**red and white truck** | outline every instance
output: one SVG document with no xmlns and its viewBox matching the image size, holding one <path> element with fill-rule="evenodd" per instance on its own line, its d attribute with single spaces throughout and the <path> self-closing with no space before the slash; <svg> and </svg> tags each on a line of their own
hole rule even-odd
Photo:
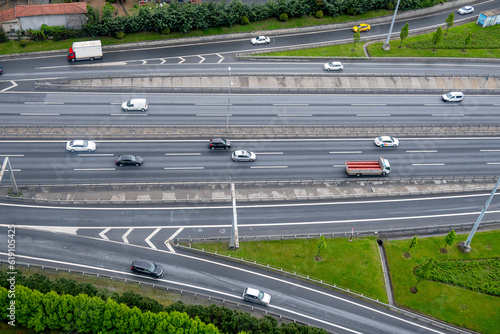
<svg viewBox="0 0 500 334">
<path fill-rule="evenodd" d="M 74 42 L 68 52 L 68 60 L 73 62 L 77 60 L 88 60 L 101 59 L 103 55 L 102 52 L 101 40 L 96 40 L 93 41 Z"/>
<path fill-rule="evenodd" d="M 387 159 L 380 157 L 378 161 L 346 161 L 345 164 L 346 173 L 349 175 L 361 176 L 362 175 L 385 175 L 389 174 L 391 170 L 390 165 Z"/>
</svg>

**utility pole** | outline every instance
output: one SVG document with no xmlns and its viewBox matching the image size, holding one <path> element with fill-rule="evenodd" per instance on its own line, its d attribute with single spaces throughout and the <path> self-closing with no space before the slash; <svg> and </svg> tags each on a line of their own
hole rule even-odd
<svg viewBox="0 0 500 334">
<path fill-rule="evenodd" d="M 237 219 L 236 200 L 236 196 L 234 183 L 231 183 L 232 207 L 233 205 L 233 216 L 232 227 L 231 231 L 230 244 L 228 245 L 228 249 L 238 249 L 239 247 L 239 239 L 238 234 Z"/>
<path fill-rule="evenodd" d="M 391 23 L 390 27 L 386 41 L 383 45 L 383 49 L 387 51 L 391 50 L 390 49 L 390 45 L 389 42 L 392 31 L 396 16 L 400 1 L 401 0 L 398 0 L 396 5 L 393 17 Z"/>
<path fill-rule="evenodd" d="M 19 192 L 12 168 L 10 162 L 9 157 L 5 157 L 4 161 L 0 170 L 0 185 L 3 177 L 3 175 L 6 169 L 9 171 L 10 179 L 13 190 L 12 192 L 17 195 Z"/>
<path fill-rule="evenodd" d="M 487 201 L 482 210 L 474 225 L 470 234 L 465 242 L 462 241 L 459 243 L 459 247 L 463 253 L 467 253 L 471 251 L 471 249 L 470 244 L 475 233 L 484 215 L 488 208 L 488 207 L 492 200 L 500 184 L 500 178 L 499 178 Z"/>
</svg>

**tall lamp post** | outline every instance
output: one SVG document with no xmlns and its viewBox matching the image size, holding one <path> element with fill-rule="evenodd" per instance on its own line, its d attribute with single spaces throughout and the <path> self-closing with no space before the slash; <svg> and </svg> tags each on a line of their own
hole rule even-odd
<svg viewBox="0 0 500 334">
<path fill-rule="evenodd" d="M 396 5 L 395 10 L 391 23 L 389 31 L 386 42 L 383 45 L 383 49 L 387 51 L 391 50 L 390 49 L 390 45 L 389 42 L 395 20 L 397 12 L 399 6 L 400 0 L 398 0 Z"/>
<path fill-rule="evenodd" d="M 226 133 L 228 133 L 229 117 L 230 104 L 231 90 L 232 83 L 231 80 L 231 67 L 228 67 L 229 77 L 229 86 L 228 99 L 227 108 L 226 125 Z"/>
</svg>

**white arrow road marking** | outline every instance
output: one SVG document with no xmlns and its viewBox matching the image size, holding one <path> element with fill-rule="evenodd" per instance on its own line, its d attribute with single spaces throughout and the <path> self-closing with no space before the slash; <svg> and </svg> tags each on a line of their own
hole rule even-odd
<svg viewBox="0 0 500 334">
<path fill-rule="evenodd" d="M 161 61 L 160 65 L 163 65 L 166 61 L 166 59 L 161 58 L 160 57 Z"/>
<path fill-rule="evenodd" d="M 105 230 L 100 233 L 99 234 L 100 237 L 105 240 L 109 240 L 109 239 L 105 234 L 112 228 L 106 228 Z"/>
<path fill-rule="evenodd" d="M 122 236 L 122 238 L 124 242 L 124 243 L 129 244 L 127 237 L 131 232 L 132 232 L 133 228 L 129 228 L 127 232 Z"/>
<path fill-rule="evenodd" d="M 147 61 L 146 60 L 142 60 L 142 65 L 146 65 L 147 63 Z"/>
<path fill-rule="evenodd" d="M 220 55 L 220 54 L 217 53 L 216 55 L 221 58 L 217 63 L 221 63 L 225 58 L 225 57 Z"/>
<path fill-rule="evenodd" d="M 165 242 L 166 243 L 170 243 L 172 239 L 174 239 L 179 233 L 183 231 L 184 228 L 179 228 L 176 232 L 171 235 Z"/>
<path fill-rule="evenodd" d="M 154 245 L 154 244 L 150 242 L 150 239 L 157 233 L 162 229 L 160 228 L 158 228 L 148 236 L 145 240 L 151 248 L 156 250 L 157 249 Z"/>
<path fill-rule="evenodd" d="M 198 62 L 199 64 L 204 62 L 206 58 L 203 57 L 199 55 L 198 56 L 201 60 Z"/>
<path fill-rule="evenodd" d="M 177 64 L 181 64 L 186 61 L 185 60 L 183 57 L 182 57 L 177 57 L 182 60 Z"/>
<path fill-rule="evenodd" d="M 9 90 L 19 85 L 16 84 L 18 83 L 13 82 L 15 81 L 10 81 L 12 85 L 0 91 L 3 92 Z"/>
</svg>

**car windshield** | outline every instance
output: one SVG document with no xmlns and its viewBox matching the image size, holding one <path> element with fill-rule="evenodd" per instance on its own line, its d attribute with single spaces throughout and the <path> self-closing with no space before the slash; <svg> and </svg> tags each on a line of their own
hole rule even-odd
<svg viewBox="0 0 500 334">
<path fill-rule="evenodd" d="M 83 146 L 88 146 L 88 141 L 84 140 L 82 143 Z"/>
<path fill-rule="evenodd" d="M 449 93 L 445 95 L 449 98 L 452 98 L 454 96 L 450 93 Z"/>
<path fill-rule="evenodd" d="M 156 268 L 156 265 L 153 263 L 151 263 L 149 269 L 147 269 L 151 272 L 154 272 Z"/>
<path fill-rule="evenodd" d="M 259 291 L 258 298 L 259 300 L 263 300 L 264 296 L 264 292 L 263 291 Z"/>
<path fill-rule="evenodd" d="M 131 102 L 131 100 L 130 100 L 128 101 L 127 102 L 127 106 L 130 107 L 134 106 Z"/>
</svg>

